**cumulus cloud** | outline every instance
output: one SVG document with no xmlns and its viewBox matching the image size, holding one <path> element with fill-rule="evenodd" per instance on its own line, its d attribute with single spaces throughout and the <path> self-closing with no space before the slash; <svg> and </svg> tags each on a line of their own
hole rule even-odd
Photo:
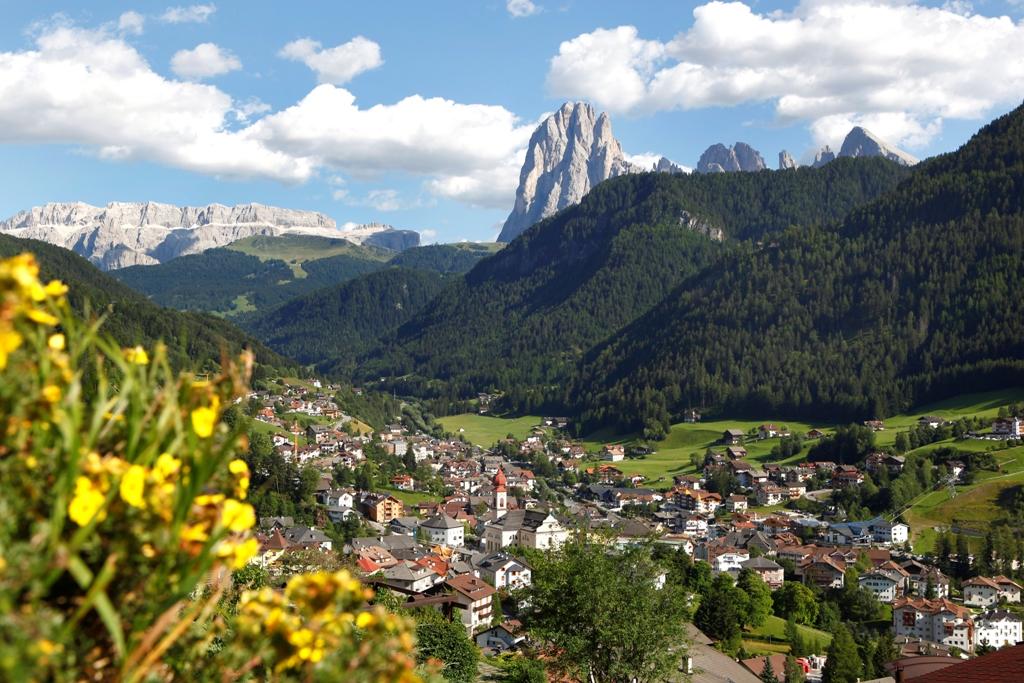
<svg viewBox="0 0 1024 683">
<path fill-rule="evenodd" d="M 595 30 L 564 42 L 551 62 L 547 80 L 549 89 L 559 97 L 588 99 L 613 112 L 649 113 L 654 111 L 771 102 L 781 123 L 808 121 L 820 142 L 838 142 L 832 135 L 838 121 L 871 121 L 873 131 L 897 144 L 922 145 L 940 131 L 943 118 L 978 119 L 998 104 L 1017 101 L 1024 90 L 1024 23 L 1016 24 L 1009 18 L 976 15 L 968 2 L 949 2 L 946 7 L 932 7 L 902 0 L 888 2 L 873 0 L 806 0 L 791 13 L 759 13 L 743 2 L 711 2 L 694 8 L 694 25 L 665 42 L 643 39 L 634 26 Z"/>
<path fill-rule="evenodd" d="M 452 175 L 443 175 L 427 182 L 427 189 L 434 195 L 457 200 L 479 208 L 506 209 L 510 206 L 518 185 L 520 172 L 525 158 L 525 148 L 516 151 L 503 161 L 493 167 L 480 169 L 469 173 Z"/>
<path fill-rule="evenodd" d="M 122 160 L 144 159 L 184 169 L 213 175 L 247 177 L 260 176 L 289 182 L 307 180 L 314 170 L 311 161 L 271 149 L 245 132 L 226 132 L 225 123 L 234 106 L 232 98 L 213 86 L 169 80 L 154 72 L 134 47 L 103 32 L 58 25 L 36 37 L 35 49 L 18 52 L 0 52 L 0 143 L 64 143 L 92 149 L 103 158 Z"/>
<path fill-rule="evenodd" d="M 535 3 L 530 0 L 507 0 L 506 7 L 509 14 L 515 18 L 524 18 L 535 14 L 541 10 Z"/>
<path fill-rule="evenodd" d="M 477 173 L 505 162 L 512 154 L 526 147 L 533 126 L 520 126 L 514 114 L 499 106 L 463 104 L 442 98 L 407 97 L 394 104 L 380 104 L 364 109 L 359 107 L 352 92 L 325 83 L 318 86 L 295 105 L 257 121 L 249 130 L 250 135 L 275 149 L 300 157 L 317 157 L 323 164 L 359 175 L 398 170 L 420 175 L 452 175 Z"/>
<path fill-rule="evenodd" d="M 200 5 L 168 7 L 160 17 L 160 20 L 165 23 L 175 24 L 186 23 L 205 23 L 216 10 L 215 4 L 198 4 Z"/>
<path fill-rule="evenodd" d="M 465 104 L 441 98 L 408 97 L 393 103 L 361 108 L 351 92 L 331 84 L 318 85 L 296 104 L 273 113 L 267 104 L 254 97 L 237 100 L 213 85 L 172 79 L 157 73 L 113 25 L 99 31 L 57 24 L 40 31 L 31 50 L 0 52 L 0 143 L 71 144 L 108 161 L 145 160 L 195 172 L 224 177 L 260 177 L 286 182 L 304 182 L 319 174 L 334 179 L 329 188 L 335 199 L 354 201 L 341 176 L 368 178 L 396 172 L 421 178 L 427 192 L 469 204 L 506 207 L 512 202 L 518 172 L 533 125 L 500 106 Z M 176 70 L 192 78 L 202 78 L 231 66 L 231 54 L 222 60 L 178 61 Z M 387 210 L 403 200 L 385 190 L 357 200 Z"/>
<path fill-rule="evenodd" d="M 423 229 L 419 231 L 421 239 L 421 244 L 428 245 L 433 244 L 437 241 L 437 237 L 438 233 L 437 230 L 431 229 Z"/>
<path fill-rule="evenodd" d="M 174 73 L 182 78 L 193 79 L 204 79 L 228 73 L 242 68 L 241 61 L 231 52 L 213 43 L 203 43 L 190 50 L 180 50 L 173 55 L 171 62 L 171 67 Z"/>
<path fill-rule="evenodd" d="M 348 42 L 325 50 L 319 42 L 308 38 L 304 38 L 293 41 L 284 46 L 279 54 L 283 58 L 302 62 L 316 73 L 319 82 L 337 85 L 343 85 L 361 73 L 377 68 L 383 64 L 380 47 L 377 43 L 362 36 L 357 36 Z"/>
<path fill-rule="evenodd" d="M 140 13 L 133 11 L 126 11 L 119 16 L 118 23 L 118 30 L 126 34 L 139 35 L 143 34 L 145 18 Z"/>
</svg>

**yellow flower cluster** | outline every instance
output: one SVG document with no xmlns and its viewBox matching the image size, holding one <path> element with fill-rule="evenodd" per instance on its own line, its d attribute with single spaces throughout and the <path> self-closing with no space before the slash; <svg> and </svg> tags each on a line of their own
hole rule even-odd
<svg viewBox="0 0 1024 683">
<path fill-rule="evenodd" d="M 374 668 L 383 674 L 386 670 L 386 680 L 413 682 L 419 680 L 414 673 L 414 641 L 405 618 L 387 612 L 380 606 L 368 608 L 366 604 L 374 593 L 345 570 L 334 573 L 320 573 L 294 576 L 282 593 L 268 588 L 243 593 L 240 603 L 238 626 L 240 633 L 252 639 L 269 637 L 274 648 L 270 656 L 275 672 L 300 669 L 319 664 L 328 654 L 351 660 L 345 666 L 354 668 L 360 659 L 374 659 Z M 364 641 L 386 644 L 375 653 L 359 644 Z"/>
<path fill-rule="evenodd" d="M 61 304 L 67 291 L 66 285 L 55 280 L 43 285 L 39 279 L 39 269 L 33 254 L 25 253 L 0 262 L 0 289 L 3 293 L 3 299 L 0 303 L 0 369 L 6 368 L 10 354 L 21 347 L 25 337 L 12 326 L 15 320 L 21 317 L 44 327 L 52 327 L 60 321 L 46 308 L 47 304 Z M 52 390 L 45 398 L 49 401 L 54 394 Z"/>
<path fill-rule="evenodd" d="M 248 532 L 255 526 L 256 520 L 255 511 L 252 506 L 239 500 L 218 493 L 198 495 L 194 500 L 191 521 L 182 528 L 180 539 L 183 548 L 191 554 L 198 555 L 213 536 L 229 534 L 215 545 L 214 551 L 217 557 L 225 561 L 234 569 L 241 569 L 259 552 L 259 544 L 256 539 L 248 536 Z"/>
<path fill-rule="evenodd" d="M 107 518 L 107 494 L 116 480 L 120 500 L 131 508 L 148 511 L 164 522 L 171 521 L 177 476 L 182 469 L 181 461 L 166 453 L 160 455 L 151 467 L 128 463 L 121 458 L 110 456 L 101 458 L 97 453 L 89 453 L 83 465 L 84 474 L 77 479 L 74 494 L 68 508 L 69 517 L 81 527 L 95 521 L 100 522 Z M 214 548 L 215 554 L 235 569 L 243 567 L 258 553 L 259 545 L 255 538 L 245 537 L 256 523 L 254 508 L 249 504 L 222 494 L 203 494 L 194 499 L 190 521 L 183 526 L 180 536 L 182 548 L 196 556 L 213 536 L 227 534 Z M 236 490 L 248 485 L 248 468 L 243 461 L 233 461 L 241 463 L 241 467 L 232 463 L 231 472 L 236 475 Z"/>
<path fill-rule="evenodd" d="M 200 406 L 191 411 L 191 422 L 193 430 L 197 436 L 203 439 L 211 437 L 214 431 L 219 417 L 220 399 L 216 394 L 212 394 L 210 406 Z"/>
</svg>

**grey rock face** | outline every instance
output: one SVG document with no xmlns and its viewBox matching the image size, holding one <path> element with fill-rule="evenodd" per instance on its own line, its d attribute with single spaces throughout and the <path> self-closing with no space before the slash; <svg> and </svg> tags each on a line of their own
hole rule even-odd
<svg viewBox="0 0 1024 683">
<path fill-rule="evenodd" d="M 905 166 L 910 166 L 915 164 L 919 161 L 911 155 L 887 143 L 864 128 L 859 126 L 853 128 L 844 140 L 839 155 L 841 157 L 881 156 Z"/>
<path fill-rule="evenodd" d="M 799 166 L 796 161 L 786 150 L 782 150 L 779 154 L 778 162 L 779 166 L 778 165 L 779 170 L 795 169 Z"/>
<path fill-rule="evenodd" d="M 655 172 L 675 174 L 684 174 L 688 173 L 687 169 L 673 162 L 666 157 L 663 156 L 657 161 L 652 170 Z"/>
<path fill-rule="evenodd" d="M 338 231 L 334 220 L 320 213 L 251 204 L 230 207 L 218 204 L 201 207 L 181 207 L 153 202 L 139 203 L 113 202 L 102 208 L 77 202 L 73 203 L 53 203 L 23 211 L 0 223 L 0 232 L 17 237 L 39 239 L 74 251 L 105 270 L 164 262 L 178 256 L 197 253 L 255 235 L 307 234 L 346 239 L 358 243 L 387 232 L 398 232 L 387 226 L 364 226 Z"/>
<path fill-rule="evenodd" d="M 604 113 L 597 116 L 592 106 L 585 103 L 567 103 L 540 124 L 530 139 L 526 159 L 522 168 L 514 206 L 499 235 L 498 242 L 509 242 L 538 221 L 580 201 L 595 186 L 608 178 L 641 170 L 625 160 L 620 144 L 613 136 L 609 119 Z"/>
<path fill-rule="evenodd" d="M 686 229 L 696 232 L 705 236 L 712 240 L 720 242 L 724 240 L 724 233 L 722 229 L 711 224 L 687 211 L 681 211 L 679 218 L 679 224 Z"/>
<path fill-rule="evenodd" d="M 720 143 L 710 146 L 700 157 L 696 170 L 700 173 L 731 172 L 756 172 L 766 168 L 764 160 L 759 152 L 746 143 L 738 142 L 730 148 Z"/>
<path fill-rule="evenodd" d="M 815 168 L 819 168 L 834 160 L 837 156 L 835 154 L 827 144 L 816 154 L 812 166 Z"/>
<path fill-rule="evenodd" d="M 388 227 L 389 228 L 371 235 L 364 240 L 363 244 L 375 246 L 394 251 L 401 252 L 411 248 L 419 246 L 420 240 L 420 236 L 418 232 L 410 230 L 399 230 Z"/>
</svg>

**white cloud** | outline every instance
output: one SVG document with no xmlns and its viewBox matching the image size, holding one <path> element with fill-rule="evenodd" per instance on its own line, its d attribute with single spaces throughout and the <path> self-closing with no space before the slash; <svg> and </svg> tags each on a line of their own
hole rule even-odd
<svg viewBox="0 0 1024 683">
<path fill-rule="evenodd" d="M 381 207 L 425 205 L 419 197 L 412 205 L 386 190 L 354 199 L 341 176 L 367 178 L 395 172 L 421 178 L 428 193 L 470 204 L 506 208 L 511 204 L 522 158 L 534 126 L 500 106 L 463 103 L 414 95 L 390 104 L 361 108 L 349 91 L 330 84 L 318 85 L 296 104 L 271 114 L 269 105 L 254 97 L 237 100 L 213 85 L 177 80 L 158 74 L 113 25 L 99 31 L 54 24 L 40 31 L 31 50 L 0 52 L 0 143 L 70 144 L 109 161 L 147 161 L 214 176 L 267 178 L 284 182 L 304 182 L 320 172 L 331 179 L 329 190 L 336 199 Z M 222 71 L 202 59 L 199 66 L 177 60 L 186 73 L 196 77 Z"/>
<path fill-rule="evenodd" d="M 263 102 L 257 97 L 251 97 L 243 102 L 236 102 L 233 108 L 233 112 L 237 121 L 241 123 L 246 123 L 252 118 L 270 111 L 270 105 Z"/>
<path fill-rule="evenodd" d="M 400 200 L 398 190 L 390 189 L 376 189 L 368 192 L 365 203 L 377 210 L 385 212 L 398 210 L 404 206 Z"/>
<path fill-rule="evenodd" d="M 216 10 L 215 4 L 202 4 L 200 5 L 168 7 L 164 13 L 160 16 L 160 20 L 165 23 L 177 24 L 184 23 L 205 23 Z"/>
<path fill-rule="evenodd" d="M 173 55 L 171 62 L 171 67 L 174 73 L 182 78 L 193 79 L 204 79 L 228 73 L 242 68 L 241 61 L 231 52 L 213 43 L 201 43 L 191 50 L 180 50 Z"/>
<path fill-rule="evenodd" d="M 482 168 L 468 173 L 455 175 L 444 175 L 427 182 L 427 189 L 435 195 L 460 201 L 467 204 L 481 208 L 507 209 L 511 206 L 518 185 L 520 172 L 525 156 L 525 148 L 515 152 L 499 164 L 489 168 Z"/>
<path fill-rule="evenodd" d="M 897 144 L 921 145 L 941 130 L 942 119 L 981 118 L 996 105 L 1018 101 L 1024 88 L 1024 23 L 1016 24 L 1007 17 L 963 16 L 972 11 L 969 3 L 953 1 L 944 9 L 901 0 L 806 0 L 791 13 L 758 13 L 742 2 L 711 2 L 694 8 L 694 25 L 667 42 L 642 39 L 634 26 L 599 29 L 562 43 L 548 70 L 548 88 L 559 97 L 586 99 L 613 112 L 649 113 L 654 111 L 771 102 L 781 123 L 808 121 L 821 140 L 837 121 L 874 121 L 873 131 Z"/>
<path fill-rule="evenodd" d="M 318 82 L 343 85 L 361 73 L 377 68 L 383 64 L 380 47 L 377 43 L 362 36 L 357 36 L 348 42 L 331 48 L 323 49 L 319 42 L 308 38 L 299 39 L 286 44 L 279 53 L 281 57 L 295 61 L 301 61 L 318 75 Z"/>
<path fill-rule="evenodd" d="M 299 157 L 315 157 L 322 164 L 361 176 L 388 171 L 399 171 L 428 176 L 448 176 L 477 174 L 501 165 L 526 146 L 533 127 L 519 125 L 516 116 L 501 106 L 463 104 L 441 98 L 406 97 L 394 104 L 380 104 L 364 109 L 357 105 L 354 95 L 345 89 L 324 83 L 318 86 L 295 105 L 261 119 L 250 128 L 249 134 L 274 149 Z"/>
<path fill-rule="evenodd" d="M 515 18 L 524 18 L 538 13 L 540 9 L 535 3 L 530 0 L 507 0 L 506 7 L 509 14 Z"/>
<path fill-rule="evenodd" d="M 235 105 L 231 97 L 213 86 L 169 80 L 154 72 L 138 52 L 122 40 L 100 32 L 58 25 L 37 36 L 35 49 L 19 52 L 0 52 L 0 143 L 70 143 L 94 150 L 103 158 L 121 160 L 143 159 L 193 171 L 215 175 L 245 177 L 265 177 L 289 182 L 306 180 L 314 172 L 310 160 L 270 149 L 245 131 L 226 132 L 225 123 Z"/>
<path fill-rule="evenodd" d="M 640 167 L 646 170 L 651 170 L 657 162 L 661 159 L 663 155 L 648 152 L 634 155 L 628 154 L 624 154 L 625 160 L 630 163 Z"/>
<path fill-rule="evenodd" d="M 126 11 L 119 16 L 118 23 L 118 30 L 126 34 L 139 35 L 143 34 L 145 18 L 140 13 L 133 11 Z"/>
<path fill-rule="evenodd" d="M 423 229 L 419 231 L 421 240 L 421 244 L 426 245 L 432 244 L 436 243 L 437 239 L 438 232 L 433 229 Z"/>
</svg>

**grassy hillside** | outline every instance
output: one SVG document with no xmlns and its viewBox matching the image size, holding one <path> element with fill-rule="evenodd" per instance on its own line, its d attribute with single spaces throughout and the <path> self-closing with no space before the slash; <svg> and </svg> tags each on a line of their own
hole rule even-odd
<svg viewBox="0 0 1024 683">
<path fill-rule="evenodd" d="M 178 368 L 207 369 L 218 364 L 224 352 L 236 354 L 244 347 L 252 348 L 264 369 L 295 370 L 294 363 L 282 357 L 229 323 L 208 315 L 179 312 L 162 308 L 95 267 L 71 251 L 42 242 L 0 235 L 0 258 L 27 251 L 34 253 L 39 263 L 42 279 L 63 279 L 70 287 L 68 298 L 73 308 L 81 313 L 101 314 L 107 316 L 102 330 L 126 346 L 142 344 L 150 348 L 158 339 L 167 343 L 170 361 Z"/>
<path fill-rule="evenodd" d="M 110 272 L 113 276 L 162 305 L 184 310 L 201 310 L 231 316 L 267 310 L 297 296 L 383 269 L 391 253 L 381 249 L 356 245 L 345 240 L 297 235 L 276 237 L 250 237 L 222 248 L 177 258 L 163 264 L 125 268 Z"/>
<path fill-rule="evenodd" d="M 488 448 L 509 434 L 520 440 L 524 439 L 529 435 L 533 428 L 541 424 L 542 418 L 538 416 L 525 416 L 508 419 L 471 413 L 440 417 L 438 421 L 446 431 L 455 434 L 462 434 L 470 443 Z"/>
<path fill-rule="evenodd" d="M 315 261 L 337 256 L 345 256 L 361 261 L 370 261 L 385 262 L 393 255 L 390 251 L 370 246 L 361 246 L 340 238 L 336 239 L 317 236 L 301 235 L 255 236 L 236 241 L 225 248 L 255 257 L 262 261 L 277 260 L 285 262 L 292 270 L 296 279 L 307 277 L 303 264 L 309 261 Z"/>
<path fill-rule="evenodd" d="M 479 261 L 498 252 L 504 245 L 497 243 L 483 243 L 461 242 L 462 243 L 428 245 L 409 249 L 393 257 L 390 261 L 390 265 L 433 271 L 445 274 L 465 273 L 472 269 Z"/>
</svg>

